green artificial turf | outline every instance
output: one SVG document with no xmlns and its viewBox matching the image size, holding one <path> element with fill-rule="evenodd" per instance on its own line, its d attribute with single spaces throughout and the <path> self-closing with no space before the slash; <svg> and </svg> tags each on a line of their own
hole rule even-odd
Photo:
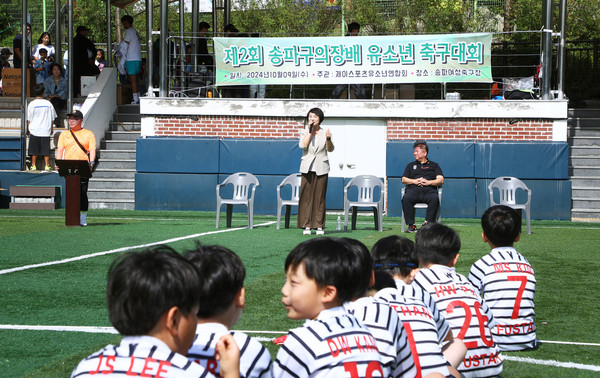
<svg viewBox="0 0 600 378">
<path fill-rule="evenodd" d="M 26 211 L 0 210 L 0 309 L 0 325 L 87 326 L 110 327 L 105 302 L 106 273 L 111 262 L 121 253 L 144 245 L 166 241 L 179 252 L 192 248 L 198 241 L 204 244 L 221 244 L 238 253 L 246 267 L 246 309 L 235 328 L 254 332 L 254 336 L 273 338 L 280 335 L 260 332 L 285 332 L 290 328 L 299 326 L 301 322 L 288 320 L 281 302 L 281 289 L 284 279 L 283 264 L 288 252 L 300 242 L 309 238 L 296 228 L 276 230 L 274 216 L 256 216 L 254 230 L 244 229 L 248 221 L 243 213 L 234 213 L 233 226 L 241 229 L 226 229 L 224 216 L 219 229 L 215 229 L 215 214 L 208 212 L 178 212 L 98 210 L 89 211 L 87 228 L 69 228 L 64 226 L 64 211 Z M 578 377 L 597 376 L 600 370 L 600 336 L 598 319 L 600 283 L 596 275 L 599 269 L 597 245 L 600 240 L 600 225 L 557 221 L 533 221 L 531 236 L 525 233 L 515 246 L 532 264 L 537 278 L 536 309 L 539 340 L 597 344 L 593 345 L 543 343 L 538 350 L 503 354 L 508 358 L 530 358 L 541 362 L 505 360 L 503 377 L 536 377 L 545 376 Z M 37 376 L 60 377 L 68 376 L 78 361 L 109 343 L 118 343 L 119 335 L 61 331 L 0 329 L 0 370 L 5 377 Z M 456 270 L 466 275 L 472 263 L 490 250 L 482 241 L 479 221 L 475 219 L 443 219 L 444 223 L 457 230 L 462 240 L 461 254 Z M 400 233 L 400 218 L 384 218 L 384 233 L 374 231 L 373 217 L 360 217 L 357 229 L 351 232 L 335 231 L 336 215 L 329 215 L 326 235 L 357 238 L 370 248 L 380 237 Z M 52 262 L 58 263 L 10 272 L 4 270 Z M 572 367 L 556 367 L 551 361 L 571 363 Z M 274 357 L 278 348 L 267 341 L 267 346 Z M 575 368 L 576 364 L 593 366 L 586 370 Z M 414 240 L 414 233 L 402 235 Z M 89 255 L 82 259 L 63 261 Z"/>
</svg>

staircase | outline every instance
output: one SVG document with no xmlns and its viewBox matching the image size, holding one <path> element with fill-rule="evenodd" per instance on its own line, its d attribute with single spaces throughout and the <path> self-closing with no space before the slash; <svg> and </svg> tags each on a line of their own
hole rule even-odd
<svg viewBox="0 0 600 378">
<path fill-rule="evenodd" d="M 100 163 L 89 182 L 88 191 L 89 205 L 90 209 L 116 209 L 133 210 L 135 206 L 135 183 L 136 161 L 136 141 L 140 136 L 141 120 L 139 112 L 139 105 L 119 105 L 109 129 L 105 134 L 105 138 L 100 143 L 99 153 Z"/>
<path fill-rule="evenodd" d="M 569 109 L 568 128 L 568 141 L 570 148 L 570 172 L 572 187 L 572 201 L 571 220 L 576 221 L 600 222 L 600 109 Z"/>
</svg>

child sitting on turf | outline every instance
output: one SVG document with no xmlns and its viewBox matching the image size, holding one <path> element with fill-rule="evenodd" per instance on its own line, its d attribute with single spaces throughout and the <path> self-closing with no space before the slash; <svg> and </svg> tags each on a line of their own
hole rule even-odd
<svg viewBox="0 0 600 378">
<path fill-rule="evenodd" d="M 361 268 L 360 275 L 356 277 L 357 290 L 351 302 L 346 302 L 344 306 L 348 312 L 353 315 L 370 330 L 375 339 L 384 365 L 390 369 L 393 377 L 416 376 L 417 372 L 404 328 L 397 315 L 395 310 L 388 305 L 374 300 L 373 296 L 368 296 L 368 288 L 374 284 L 373 264 L 370 253 L 364 244 L 357 240 L 348 238 L 342 238 L 350 244 L 353 253 L 351 254 Z"/>
<path fill-rule="evenodd" d="M 394 278 L 390 287 L 381 290 L 375 294 L 375 299 L 387 303 L 395 309 L 407 332 L 417 363 L 419 375 L 425 376 L 436 371 L 447 377 L 451 374 L 456 377 L 461 376 L 456 369 L 462 361 L 466 352 L 466 348 L 460 339 L 453 339 L 453 334 L 448 323 L 444 317 L 440 315 L 433 301 L 433 311 L 422 301 L 423 293 L 427 298 L 431 298 L 428 294 L 424 293 L 417 287 L 411 285 L 414 277 L 418 270 L 419 261 L 414 243 L 409 239 L 394 235 L 380 239 L 372 248 L 372 254 L 376 268 L 376 272 L 387 272 L 388 276 Z"/>
<path fill-rule="evenodd" d="M 290 330 L 284 343 L 277 354 L 277 358 L 273 365 L 274 377 L 388 377 L 391 371 L 383 366 L 376 342 L 369 330 L 343 308 L 342 304 L 351 300 L 357 289 L 356 280 L 362 269 L 355 258 L 348 258 L 352 248 L 344 240 L 324 237 L 305 241 L 294 248 L 287 257 L 285 262 L 286 280 L 282 290 L 282 300 L 290 319 L 307 319 L 303 326 Z"/>
<path fill-rule="evenodd" d="M 107 298 L 109 317 L 112 325 L 124 336 L 119 346 L 110 345 L 82 360 L 73 372 L 71 377 L 112 376 L 212 377 L 203 367 L 188 360 L 185 355 L 194 340 L 199 302 L 200 281 L 194 266 L 169 247 L 160 246 L 136 253 L 126 253 L 115 260 L 109 270 L 107 289 Z M 227 335 L 220 340 L 217 346 L 218 357 L 221 361 L 221 376 L 239 377 L 239 350 L 231 336 Z"/>
<path fill-rule="evenodd" d="M 492 327 L 494 323 L 493 315 L 487 306 L 478 295 L 477 290 L 464 276 L 456 272 L 454 267 L 458 261 L 461 242 L 457 232 L 443 224 L 435 223 L 426 225 L 417 232 L 415 239 L 421 268 L 414 278 L 413 285 L 419 286 L 430 294 L 436 302 L 439 311 L 446 317 L 453 331 L 464 343 L 468 350 L 464 359 L 458 368 L 459 372 L 465 377 L 496 376 L 502 372 L 502 357 L 488 327 Z"/>
<path fill-rule="evenodd" d="M 195 249 L 185 253 L 184 257 L 195 266 L 200 278 L 200 289 L 199 294 L 201 306 L 198 312 L 198 324 L 196 330 L 196 337 L 187 355 L 189 359 L 200 364 L 208 371 L 219 376 L 219 364 L 214 359 L 216 343 L 221 336 L 231 333 L 241 352 L 240 359 L 240 376 L 245 377 L 271 377 L 271 357 L 267 349 L 258 341 L 241 332 L 235 331 L 229 332 L 239 319 L 245 306 L 245 290 L 244 286 L 245 268 L 240 258 L 232 251 L 222 246 L 215 245 L 211 246 L 199 246 Z"/>
<path fill-rule="evenodd" d="M 536 339 L 534 300 L 536 281 L 532 267 L 529 263 L 513 246 L 515 242 L 519 241 L 521 226 L 521 217 L 517 211 L 507 206 L 497 205 L 486 210 L 481 219 L 483 241 L 489 244 L 492 251 L 473 264 L 468 277 L 471 283 L 477 288 L 494 315 L 496 326 L 491 329 L 494 340 L 498 343 L 500 350 L 507 351 L 515 351 L 529 349 L 535 347 Z"/>
</svg>

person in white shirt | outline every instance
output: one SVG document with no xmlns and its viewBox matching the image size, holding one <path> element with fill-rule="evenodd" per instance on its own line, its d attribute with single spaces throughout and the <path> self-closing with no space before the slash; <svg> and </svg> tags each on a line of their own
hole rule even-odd
<svg viewBox="0 0 600 378">
<path fill-rule="evenodd" d="M 27 110 L 27 133 L 30 137 L 29 144 L 29 154 L 31 157 L 31 170 L 36 170 L 37 156 L 43 156 L 45 164 L 44 170 L 48 171 L 52 170 L 49 163 L 50 147 L 50 138 L 53 132 L 53 123 L 57 115 L 53 105 L 49 101 L 44 99 L 45 90 L 43 84 L 37 84 L 34 88 L 35 99 L 29 103 Z"/>
<path fill-rule="evenodd" d="M 123 41 L 127 44 L 126 52 L 120 51 L 125 54 L 126 61 L 125 65 L 129 81 L 130 82 L 133 95 L 133 103 L 138 105 L 140 96 L 137 79 L 137 75 L 141 73 L 142 64 L 141 49 L 141 41 L 138 32 L 133 26 L 133 17 L 129 15 L 126 15 L 121 18 L 121 22 L 125 30 Z"/>
</svg>

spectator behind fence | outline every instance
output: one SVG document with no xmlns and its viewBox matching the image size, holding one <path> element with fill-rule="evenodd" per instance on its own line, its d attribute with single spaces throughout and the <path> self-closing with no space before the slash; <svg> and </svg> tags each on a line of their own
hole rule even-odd
<svg viewBox="0 0 600 378">
<path fill-rule="evenodd" d="M 63 70 L 61 65 L 57 63 L 53 63 L 50 67 L 51 76 L 48 77 L 44 82 L 45 92 L 45 96 L 53 105 L 57 113 L 66 106 L 67 94 L 67 81 L 64 76 Z"/>
<path fill-rule="evenodd" d="M 82 25 L 79 25 L 76 30 L 76 35 L 73 39 L 73 56 L 69 57 L 70 67 L 73 71 L 73 87 L 74 97 L 76 97 L 80 94 L 81 86 L 81 76 L 92 76 L 98 73 L 98 69 L 95 65 L 94 60 L 97 54 L 97 50 L 94 44 L 87 36 L 90 29 Z"/>
<path fill-rule="evenodd" d="M 238 321 L 246 304 L 244 282 L 246 271 L 241 259 L 233 252 L 227 248 L 218 245 L 206 246 L 197 245 L 196 249 L 185 252 L 184 257 L 194 265 L 200 277 L 201 285 L 199 292 L 199 300 L 202 305 L 198 312 L 198 324 L 196 330 L 196 337 L 186 356 L 191 360 L 200 364 L 209 372 L 218 376 L 220 371 L 219 364 L 215 359 L 215 346 L 220 337 L 230 333 L 241 350 L 240 361 L 240 372 L 242 376 L 248 378 L 257 377 L 270 378 L 271 357 L 265 346 L 259 341 L 248 336 L 244 332 L 230 330 Z"/>
<path fill-rule="evenodd" d="M 363 85 L 359 84 L 338 84 L 334 89 L 331 95 L 331 99 L 339 99 L 344 90 L 348 89 L 348 96 L 349 98 L 351 89 L 354 93 L 355 97 L 358 99 L 362 99 L 366 98 L 365 91 Z M 358 36 L 360 29 L 360 24 L 356 22 L 351 22 L 353 23 L 348 24 L 348 32 L 345 36 Z"/>
<path fill-rule="evenodd" d="M 127 73 L 133 96 L 132 104 L 139 104 L 140 100 L 140 95 L 138 87 L 138 80 L 137 76 L 141 73 L 142 64 L 141 49 L 141 41 L 138 32 L 133 26 L 133 17 L 129 15 L 126 15 L 121 18 L 121 22 L 125 30 L 123 41 L 126 47 L 126 51 L 121 53 L 124 57 L 126 59 L 125 66 Z"/>
<path fill-rule="evenodd" d="M 3 48 L 0 52 L 0 76 L 1 78 L 2 69 L 5 68 L 11 68 L 11 66 L 9 60 L 11 55 L 13 55 L 9 48 Z"/>
<path fill-rule="evenodd" d="M 72 373 L 71 377 L 115 376 L 192 377 L 209 377 L 213 376 L 198 364 L 190 363 L 185 355 L 193 341 L 197 322 L 196 314 L 199 306 L 198 293 L 201 289 L 199 279 L 195 269 L 190 263 L 174 250 L 166 246 L 155 246 L 139 252 L 129 252 L 118 257 L 109 268 L 107 292 L 108 315 L 112 324 L 123 337 L 119 345 L 109 345 L 81 361 Z M 239 351 L 231 335 L 225 335 L 216 345 L 217 353 L 221 363 L 222 377 L 239 377 Z"/>
<path fill-rule="evenodd" d="M 208 37 L 210 26 L 211 25 L 204 21 L 199 23 L 198 28 L 198 65 L 205 65 L 209 70 L 213 70 L 213 59 L 212 55 L 208 51 Z"/>
<path fill-rule="evenodd" d="M 39 50 L 40 58 L 35 61 L 33 66 L 36 76 L 36 84 L 44 84 L 45 80 L 49 77 L 50 65 L 47 59 L 47 51 L 44 47 Z"/>
<path fill-rule="evenodd" d="M 105 53 L 103 49 L 98 49 L 97 52 L 95 63 L 99 70 L 100 72 L 107 64 L 107 62 L 105 58 Z"/>
<path fill-rule="evenodd" d="M 50 63 L 54 62 L 55 58 L 55 49 L 51 42 L 51 38 L 49 32 L 43 32 L 39 39 L 38 38 L 38 43 L 34 49 L 33 54 L 33 58 L 36 60 L 40 59 L 40 49 L 45 48 L 47 51 L 47 59 Z"/>
<path fill-rule="evenodd" d="M 28 104 L 27 111 L 27 129 L 26 134 L 30 136 L 29 141 L 29 155 L 31 158 L 31 165 L 30 170 L 36 170 L 37 156 L 43 156 L 45 164 L 44 170 L 48 171 L 52 170 L 49 163 L 50 147 L 50 138 L 53 132 L 53 123 L 57 115 L 55 109 L 49 101 L 44 99 L 44 86 L 38 83 L 33 90 L 35 99 Z"/>
<path fill-rule="evenodd" d="M 28 23 L 26 26 L 27 35 L 26 37 L 26 48 L 24 52 L 22 50 L 22 46 L 23 36 L 20 32 L 13 40 L 13 49 L 14 53 L 13 62 L 13 68 L 22 68 L 24 61 L 27 68 L 31 65 L 31 58 L 30 54 L 31 48 L 29 42 L 27 38 L 31 33 L 31 25 Z"/>
</svg>

